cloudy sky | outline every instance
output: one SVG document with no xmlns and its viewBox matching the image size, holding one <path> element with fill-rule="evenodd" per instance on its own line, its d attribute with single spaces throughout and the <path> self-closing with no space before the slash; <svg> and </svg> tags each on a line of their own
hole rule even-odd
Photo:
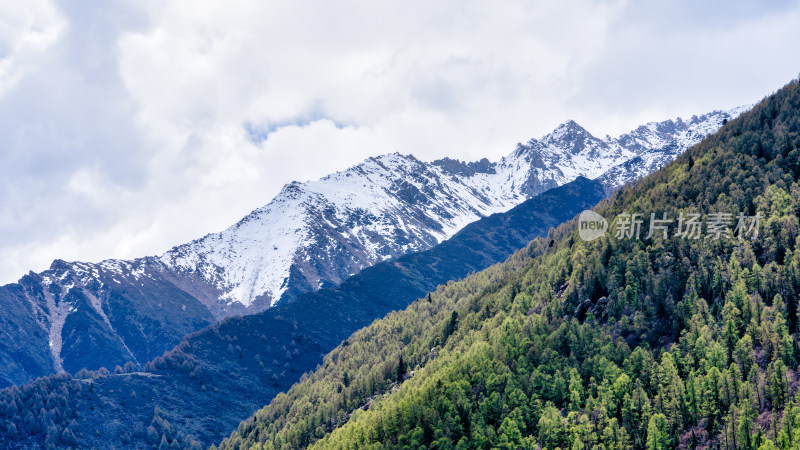
<svg viewBox="0 0 800 450">
<path fill-rule="evenodd" d="M 799 75 L 800 6 L 799 2 L 675 1 L 332 1 L 194 0 L 68 1 L 30 0 L 0 2 L 0 283 L 14 281 L 29 270 L 44 270 L 54 258 L 94 261 L 157 254 L 175 245 L 229 226 L 251 210 L 268 202 L 287 181 L 313 179 L 354 164 L 368 156 L 397 151 L 430 160 L 447 155 L 462 159 L 501 158 L 519 141 L 541 136 L 566 119 L 574 119 L 596 135 L 618 134 L 645 122 L 753 103 Z"/>
</svg>

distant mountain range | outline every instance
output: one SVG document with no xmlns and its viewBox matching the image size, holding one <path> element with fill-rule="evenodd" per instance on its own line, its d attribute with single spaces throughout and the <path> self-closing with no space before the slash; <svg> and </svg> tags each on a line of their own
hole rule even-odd
<svg viewBox="0 0 800 450">
<path fill-rule="evenodd" d="M 76 443 L 83 448 L 150 448 L 164 440 L 176 448 L 205 448 L 229 435 L 236 425 L 299 380 L 304 372 L 311 371 L 323 360 L 323 356 L 357 330 L 392 311 L 402 308 L 444 283 L 467 276 L 503 260 L 535 238 L 600 201 L 605 195 L 603 184 L 581 177 L 574 181 L 541 194 L 505 212 L 492 215 L 469 224 L 450 239 L 426 251 L 410 254 L 366 268 L 338 286 L 298 295 L 293 301 L 282 303 L 258 314 L 229 318 L 185 337 L 176 347 L 140 369 L 133 368 L 105 375 L 82 371 L 73 378 L 65 374 L 41 378 L 26 385 L 0 391 L 0 448 Z M 40 411 L 46 412 L 22 421 L 26 411 Z M 11 422 L 19 432 L 3 435 Z"/>
<path fill-rule="evenodd" d="M 566 122 L 544 137 L 526 142 L 498 162 L 481 161 L 469 163 L 448 159 L 425 163 L 411 156 L 393 154 L 371 158 L 358 165 L 313 182 L 287 184 L 274 200 L 229 228 L 174 248 L 161 256 L 126 261 L 114 260 L 92 263 L 55 261 L 47 272 L 26 274 L 19 282 L 0 287 L 0 387 L 24 382 L 32 378 L 57 372 L 145 363 L 177 344 L 184 335 L 231 315 L 256 313 L 303 294 L 336 285 L 368 266 L 410 253 L 427 250 L 453 236 L 466 225 L 490 214 L 507 211 L 540 193 L 583 176 L 601 181 L 608 192 L 665 164 L 747 108 L 726 111 L 716 111 L 685 121 L 680 119 L 644 125 L 616 138 L 596 138 L 573 121 Z"/>
</svg>

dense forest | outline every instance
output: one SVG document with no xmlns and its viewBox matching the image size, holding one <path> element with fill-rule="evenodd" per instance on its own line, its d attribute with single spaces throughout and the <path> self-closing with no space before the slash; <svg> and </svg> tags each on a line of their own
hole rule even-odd
<svg viewBox="0 0 800 450">
<path fill-rule="evenodd" d="M 564 224 L 499 265 L 437 289 L 434 293 L 354 334 L 326 357 L 322 365 L 243 424 L 220 448 L 568 448 L 641 449 L 696 448 L 756 449 L 800 448 L 800 350 L 798 346 L 798 305 L 800 282 L 800 83 L 795 80 L 658 172 L 620 191 L 594 209 L 609 220 L 625 213 L 644 213 L 643 233 L 639 239 L 617 239 L 612 232 L 590 242 L 579 239 L 574 221 Z M 699 240 L 677 235 L 676 222 L 669 225 L 667 238 L 658 233 L 646 238 L 651 212 L 673 218 L 699 213 L 705 222 L 715 213 L 761 215 L 757 235 L 709 237 L 705 227 Z"/>
<path fill-rule="evenodd" d="M 189 448 L 206 447 L 227 437 L 238 424 L 299 380 L 302 373 L 316 368 L 326 354 L 354 332 L 391 311 L 405 307 L 441 283 L 466 276 L 504 260 L 533 239 L 604 198 L 603 186 L 598 182 L 582 178 L 543 193 L 506 212 L 490 216 L 468 225 L 452 238 L 428 250 L 381 263 L 356 274 L 337 287 L 300 295 L 297 299 L 255 315 L 231 318 L 185 337 L 178 346 L 140 367 L 129 362 L 121 367 L 39 378 L 25 385 L 0 390 L 0 448 L 55 446 L 138 448 Z"/>
</svg>

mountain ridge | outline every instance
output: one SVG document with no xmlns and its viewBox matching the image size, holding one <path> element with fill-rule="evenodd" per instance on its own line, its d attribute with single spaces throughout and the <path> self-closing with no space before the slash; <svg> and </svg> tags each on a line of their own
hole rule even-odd
<svg viewBox="0 0 800 450">
<path fill-rule="evenodd" d="M 287 184 L 271 203 L 255 210 L 228 229 L 177 246 L 162 255 L 128 260 L 108 260 L 96 263 L 54 261 L 49 270 L 28 274 L 17 283 L 0 287 L 6 310 L 0 310 L 0 323 L 6 324 L 5 342 L 22 342 L 20 348 L 0 347 L 0 388 L 61 370 L 74 371 L 146 362 L 177 344 L 183 335 L 228 316 L 255 313 L 308 292 L 335 285 L 374 263 L 431 248 L 479 218 L 507 210 L 537 194 L 583 175 L 593 178 L 614 172 L 602 180 L 610 189 L 645 174 L 681 153 L 685 148 L 743 110 L 717 111 L 686 121 L 678 119 L 644 125 L 616 139 L 599 139 L 569 120 L 541 139 L 531 139 L 497 162 L 481 161 L 468 163 L 447 159 L 427 163 L 398 153 L 369 158 L 355 166 L 311 182 Z"/>
<path fill-rule="evenodd" d="M 598 139 L 570 119 L 540 139 L 532 139 L 499 161 L 457 162 L 446 159 L 425 163 L 410 155 L 392 154 L 369 158 L 352 168 L 331 174 L 319 180 L 287 185 L 273 201 L 250 214 L 263 218 L 285 213 L 273 204 L 293 200 L 303 212 L 304 218 L 292 217 L 290 230 L 305 233 L 306 241 L 297 240 L 288 251 L 274 243 L 289 235 L 298 238 L 295 232 L 251 241 L 253 245 L 263 244 L 281 253 L 280 267 L 248 257 L 235 272 L 234 280 L 254 280 L 252 289 L 237 289 L 238 284 L 216 276 L 232 264 L 214 256 L 225 251 L 209 245 L 197 250 L 198 243 L 219 238 L 226 232 L 214 233 L 169 251 L 160 258 L 171 267 L 211 274 L 205 277 L 219 287 L 223 298 L 248 308 L 262 296 L 270 293 L 268 303 L 273 306 L 292 285 L 314 290 L 322 284 L 336 284 L 353 273 L 378 261 L 425 249 L 451 236 L 465 225 L 491 213 L 506 211 L 527 198 L 582 176 L 596 178 L 636 157 L 642 158 L 645 163 L 635 167 L 639 172 L 603 179 L 612 189 L 668 161 L 749 107 L 745 106 L 726 111 L 716 111 L 684 121 L 680 119 L 649 123 L 616 138 Z M 342 253 L 329 250 L 343 245 L 336 235 L 349 227 L 351 231 L 347 241 L 356 245 Z M 312 253 L 330 258 L 331 264 L 307 267 L 308 255 Z M 292 278 L 292 264 L 304 267 L 302 279 Z M 408 223 L 391 220 L 396 216 L 408 219 Z M 271 274 L 272 279 L 264 279 L 262 274 Z M 181 256 L 172 258 L 173 252 L 180 252 Z"/>
<path fill-rule="evenodd" d="M 715 239 L 711 233 L 697 240 L 686 237 L 681 222 L 671 222 L 668 235 L 625 239 L 610 232 L 592 241 L 581 240 L 576 220 L 563 224 L 505 262 L 435 292 L 432 296 L 360 330 L 326 357 L 325 363 L 240 426 L 219 448 L 615 448 L 653 449 L 728 448 L 761 449 L 796 448 L 800 442 L 798 385 L 800 381 L 798 294 L 800 290 L 800 80 L 795 80 L 667 166 L 618 192 L 592 210 L 609 220 L 633 212 L 663 212 L 673 218 L 689 213 L 710 221 L 718 212 L 740 212 L 763 220 L 759 233 Z"/>
<path fill-rule="evenodd" d="M 209 445 L 226 437 L 236 425 L 321 362 L 323 355 L 356 330 L 393 310 L 404 307 L 442 283 L 465 276 L 504 259 L 535 237 L 547 233 L 550 228 L 591 206 L 604 197 L 603 185 L 596 181 L 580 178 L 572 182 L 539 195 L 504 213 L 497 213 L 468 225 L 448 240 L 426 251 L 409 254 L 367 268 L 335 287 L 302 294 L 294 300 L 253 315 L 229 318 L 188 335 L 174 348 L 139 368 L 131 366 L 116 373 L 82 371 L 73 377 L 68 374 L 55 375 L 0 391 L 0 444 L 15 447 L 59 441 L 66 431 L 83 447 L 117 446 L 146 448 L 163 437 L 181 447 Z M 3 411 L 10 411 L 9 407 L 39 410 L 37 399 L 53 398 L 41 420 L 14 419 L 16 412 L 3 421 Z M 5 436 L 2 429 L 10 428 L 9 421 L 20 432 Z M 53 415 L 62 418 L 51 430 L 47 421 Z M 217 413 L 209 415 L 204 408 L 213 408 Z M 148 424 L 158 431 L 151 434 Z"/>
</svg>

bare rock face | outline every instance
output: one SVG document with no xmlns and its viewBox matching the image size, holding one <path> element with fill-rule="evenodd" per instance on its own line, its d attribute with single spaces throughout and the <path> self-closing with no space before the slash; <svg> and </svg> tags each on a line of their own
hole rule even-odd
<svg viewBox="0 0 800 450">
<path fill-rule="evenodd" d="M 610 298 L 603 296 L 595 301 L 590 299 L 586 299 L 577 306 L 573 314 L 582 323 L 590 313 L 596 318 L 601 319 L 607 315 L 607 310 L 611 302 Z"/>
</svg>

